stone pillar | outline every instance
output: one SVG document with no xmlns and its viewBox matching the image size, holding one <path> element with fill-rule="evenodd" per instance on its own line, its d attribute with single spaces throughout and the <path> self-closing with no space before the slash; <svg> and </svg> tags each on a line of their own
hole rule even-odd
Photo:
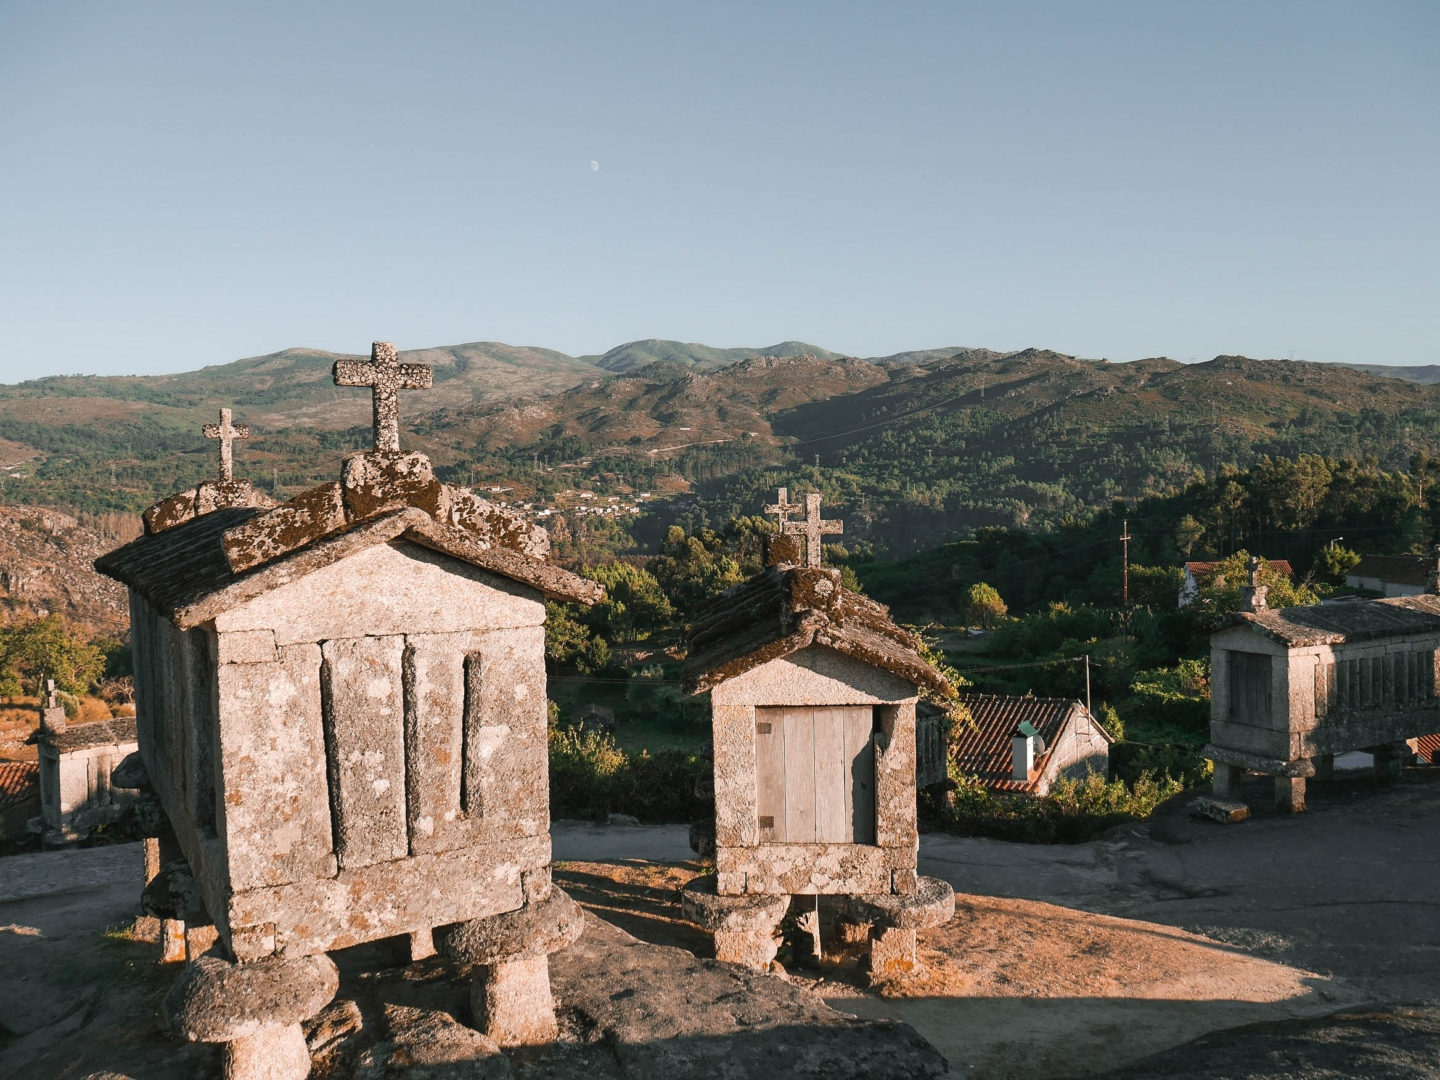
<svg viewBox="0 0 1440 1080">
<path fill-rule="evenodd" d="M 500 1045 L 505 1047 L 543 1045 L 554 1041 L 559 1035 L 548 971 L 548 954 L 541 952 L 477 968 L 471 987 L 470 1002 L 476 1027 Z"/>
<path fill-rule="evenodd" d="M 1328 780 L 1333 779 L 1335 754 L 1331 753 L 1315 755 L 1311 762 L 1314 768 L 1314 780 Z"/>
<path fill-rule="evenodd" d="M 919 877 L 914 895 L 880 894 L 849 897 L 849 916 L 852 921 L 871 924 L 869 976 L 872 987 L 922 977 L 926 972 L 918 957 L 916 931 L 944 924 L 955 914 L 955 898 L 953 888 L 943 880 L 929 877 Z"/>
<path fill-rule="evenodd" d="M 1306 782 L 1305 777 L 1277 776 L 1274 781 L 1275 789 L 1275 806 L 1277 811 L 1284 813 L 1299 813 L 1306 810 L 1305 796 Z"/>
<path fill-rule="evenodd" d="M 434 940 L 439 953 L 472 976 L 471 1003 L 475 1027 L 501 1047 L 540 1045 L 554 1040 L 558 1032 L 548 973 L 548 955 L 575 941 L 584 930 L 584 913 L 565 892 L 551 886 L 543 897 L 514 910 L 437 929 Z"/>
<path fill-rule="evenodd" d="M 1392 785 L 1401 778 L 1408 763 L 1413 755 L 1407 743 L 1402 742 L 1369 748 L 1374 758 L 1374 771 L 1378 783 L 1383 786 Z"/>
<path fill-rule="evenodd" d="M 789 894 L 769 895 L 746 894 L 735 896 L 718 894 L 716 875 L 708 875 L 690 881 L 682 890 L 682 910 L 688 920 L 713 935 L 716 959 L 760 971 L 766 971 L 778 952 L 779 940 L 777 929 L 790 904 Z"/>
<path fill-rule="evenodd" d="M 1212 793 L 1215 798 L 1232 801 L 1241 801 L 1241 784 L 1245 771 L 1243 767 L 1215 762 L 1212 782 Z"/>
<path fill-rule="evenodd" d="M 405 963 L 415 963 L 435 955 L 436 951 L 433 938 L 433 931 L 429 927 L 413 931 L 406 937 L 407 954 L 405 958 Z"/>
<path fill-rule="evenodd" d="M 143 841 L 144 859 L 144 887 L 149 885 L 160 873 L 161 865 L 160 845 L 158 837 L 145 837 Z M 148 942 L 159 942 L 161 935 L 161 919 L 143 913 L 136 917 L 132 932 L 135 939 Z"/>
<path fill-rule="evenodd" d="M 210 954 L 189 963 L 165 998 L 164 1011 L 174 1030 L 188 1040 L 222 1044 L 222 1077 L 226 1080 L 303 1080 L 309 1075 L 311 1062 L 300 1022 L 318 1013 L 333 997 L 338 987 L 338 971 L 324 954 L 293 959 L 271 958 L 241 965 Z"/>
<path fill-rule="evenodd" d="M 184 925 L 183 937 L 184 959 L 192 962 L 210 951 L 218 940 L 218 930 L 212 923 L 206 923 L 202 925 Z"/>
</svg>

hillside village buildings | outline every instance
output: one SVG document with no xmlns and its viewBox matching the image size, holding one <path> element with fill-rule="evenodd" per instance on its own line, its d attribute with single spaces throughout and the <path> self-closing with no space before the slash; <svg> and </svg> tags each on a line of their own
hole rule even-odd
<svg viewBox="0 0 1440 1080">
<path fill-rule="evenodd" d="M 375 421 L 375 450 L 347 458 L 341 478 L 269 507 L 222 470 L 221 478 L 151 508 L 145 536 L 99 560 L 96 567 L 130 587 L 140 752 L 128 771 L 164 813 L 164 867 L 146 895 L 185 898 L 186 910 L 152 910 L 150 914 L 213 922 L 221 952 L 195 957 L 166 1001 L 173 1024 L 189 1039 L 223 1043 L 229 1078 L 304 1077 L 310 1065 L 299 1023 L 326 1003 L 337 987 L 329 950 L 407 934 L 417 955 L 434 946 L 475 981 L 471 1002 L 478 1025 L 501 1046 L 544 1042 L 556 1033 L 545 957 L 580 933 L 583 918 L 573 901 L 551 885 L 544 654 L 544 599 L 594 602 L 600 586 L 546 563 L 546 534 L 467 490 L 439 483 L 426 457 L 399 449 L 397 391 L 429 386 L 429 368 L 398 362 L 393 345 L 376 343 L 370 362 L 337 361 L 336 383 L 370 387 Z M 237 434 L 222 415 L 221 446 Z"/>
<path fill-rule="evenodd" d="M 993 792 L 1007 794 L 1045 795 L 1058 778 L 1082 779 L 1091 772 L 1108 776 L 1109 750 L 1114 741 L 1080 702 L 1073 699 L 965 693 L 959 697 L 969 712 L 971 722 L 958 724 L 952 735 L 950 753 L 958 768 Z"/>
</svg>

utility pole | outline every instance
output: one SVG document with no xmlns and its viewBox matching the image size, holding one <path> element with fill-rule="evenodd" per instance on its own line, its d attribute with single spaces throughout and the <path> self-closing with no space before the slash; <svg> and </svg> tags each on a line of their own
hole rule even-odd
<svg viewBox="0 0 1440 1080">
<path fill-rule="evenodd" d="M 1091 708 L 1091 692 L 1090 669 L 1090 654 L 1084 655 L 1085 667 L 1085 676 L 1086 708 L 1087 712 L 1093 717 L 1093 712 Z"/>
<path fill-rule="evenodd" d="M 1129 573 L 1128 545 L 1131 538 L 1128 529 L 1128 519 L 1124 519 L 1120 539 L 1122 543 L 1122 623 L 1125 639 L 1128 643 L 1130 628 L 1130 606 L 1128 581 Z M 1087 665 L 1087 679 L 1088 677 L 1088 663 Z"/>
<path fill-rule="evenodd" d="M 1119 539 L 1122 543 L 1122 609 L 1128 613 L 1130 607 L 1128 581 L 1129 562 L 1128 557 L 1128 544 L 1132 538 L 1128 531 L 1128 519 L 1124 519 L 1122 530 L 1122 535 Z"/>
</svg>

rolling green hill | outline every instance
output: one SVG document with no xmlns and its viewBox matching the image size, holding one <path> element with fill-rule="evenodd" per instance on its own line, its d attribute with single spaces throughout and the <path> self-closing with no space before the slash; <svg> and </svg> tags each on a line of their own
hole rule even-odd
<svg viewBox="0 0 1440 1080">
<path fill-rule="evenodd" d="M 723 350 L 650 340 L 622 346 L 599 358 L 621 371 L 548 350 L 479 343 L 401 354 L 436 366 L 435 389 L 401 395 L 405 444 L 429 453 L 448 480 L 512 485 L 527 499 L 581 483 L 603 493 L 635 489 L 692 493 L 683 511 L 696 521 L 755 511 L 768 487 L 818 488 L 851 520 L 846 539 L 874 539 L 891 550 L 917 550 L 987 524 L 1033 528 L 1086 514 L 1113 501 L 1181 490 L 1198 475 L 1272 456 L 1318 453 L 1402 469 L 1417 449 L 1440 454 L 1440 389 L 1343 366 L 1227 357 L 1188 366 L 1162 357 L 1117 365 L 1034 348 L 1006 354 L 982 349 L 928 350 L 866 360 L 846 358 L 793 341 L 761 350 Z M 332 386 L 328 372 L 336 354 L 294 349 L 179 375 L 129 378 L 64 377 L 0 387 L 0 463 L 6 501 L 132 512 L 209 474 L 214 450 L 197 431 L 222 403 L 256 434 L 236 452 L 238 470 L 281 496 L 335 473 L 342 456 L 369 443 L 369 397 L 363 391 Z"/>
<path fill-rule="evenodd" d="M 754 357 L 793 357 L 807 354 L 829 360 L 838 359 L 840 355 L 816 346 L 797 341 L 787 341 L 763 348 L 716 348 L 699 344 L 657 339 L 643 339 L 618 346 L 603 354 L 580 357 L 607 371 L 621 373 L 638 369 L 659 361 L 711 370 Z"/>
</svg>

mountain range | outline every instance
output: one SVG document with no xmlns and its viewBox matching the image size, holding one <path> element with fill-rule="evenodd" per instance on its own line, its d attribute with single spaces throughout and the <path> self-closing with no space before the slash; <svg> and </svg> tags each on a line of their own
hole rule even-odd
<svg viewBox="0 0 1440 1080">
<path fill-rule="evenodd" d="M 803 467 L 822 470 L 812 480 L 834 499 L 930 538 L 988 523 L 1032 525 L 1121 499 L 1182 487 L 1200 471 L 1271 455 L 1310 453 L 1373 458 L 1388 468 L 1403 468 L 1413 450 L 1440 451 L 1440 368 L 1331 365 L 1225 356 L 1194 365 L 1159 357 L 1115 364 L 1037 348 L 1010 352 L 956 347 L 855 359 L 798 340 L 747 350 L 649 339 L 589 357 L 486 341 L 405 352 L 401 358 L 434 366 L 434 389 L 400 395 L 405 443 L 429 453 L 449 480 L 505 482 L 535 496 L 578 482 L 600 490 L 693 489 L 722 512 L 754 502 L 750 488 Z M 281 495 L 334 473 L 342 456 L 368 443 L 369 394 L 331 384 L 332 352 L 293 349 L 171 376 L 61 376 L 0 387 L 0 469 L 6 501 L 70 506 L 91 512 L 133 511 L 210 473 L 214 451 L 197 430 L 225 405 L 255 434 L 236 454 L 239 469 Z"/>
</svg>

